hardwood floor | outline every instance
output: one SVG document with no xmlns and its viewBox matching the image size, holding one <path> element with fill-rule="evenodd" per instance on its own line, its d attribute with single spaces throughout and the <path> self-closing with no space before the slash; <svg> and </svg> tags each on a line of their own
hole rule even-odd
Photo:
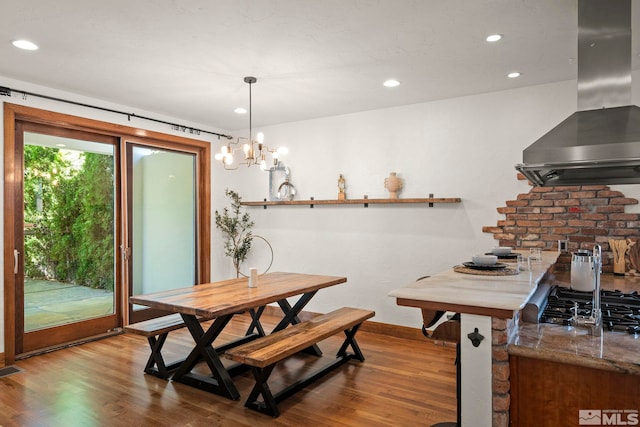
<svg viewBox="0 0 640 427">
<path fill-rule="evenodd" d="M 276 419 L 244 408 L 244 401 L 254 384 L 250 371 L 233 378 L 241 394 L 240 401 L 232 401 L 185 385 L 159 379 L 142 372 L 149 353 L 148 344 L 143 337 L 125 334 L 37 356 L 16 362 L 23 372 L 0 378 L 0 426 L 279 426 L 303 425 L 326 426 L 426 426 L 439 422 L 456 420 L 455 380 L 455 348 L 435 345 L 431 342 L 392 337 L 371 332 L 359 331 L 357 339 L 366 359 L 363 363 L 352 361 L 279 404 L 282 415 Z M 290 381 L 297 370 L 322 361 L 307 355 L 288 359 L 272 373 L 271 389 L 277 391 L 281 381 Z M 170 333 L 166 346 L 165 360 L 186 356 L 192 342 L 187 329 Z M 246 315 L 235 317 L 216 343 L 228 340 L 230 334 L 242 335 L 249 323 Z M 333 357 L 343 339 L 337 336 L 319 344 L 326 357 Z M 265 326 L 274 324 L 275 318 L 271 316 L 263 322 Z"/>
</svg>

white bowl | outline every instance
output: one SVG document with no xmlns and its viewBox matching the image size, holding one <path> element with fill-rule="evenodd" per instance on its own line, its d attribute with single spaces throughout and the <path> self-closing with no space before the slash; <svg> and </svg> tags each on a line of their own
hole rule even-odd
<svg viewBox="0 0 640 427">
<path fill-rule="evenodd" d="M 512 247 L 494 247 L 491 251 L 492 254 L 497 255 L 507 255 L 511 253 L 513 249 Z"/>
<path fill-rule="evenodd" d="M 497 261 L 498 257 L 494 255 L 474 255 L 472 258 L 473 263 L 479 265 L 493 265 L 497 263 Z"/>
</svg>

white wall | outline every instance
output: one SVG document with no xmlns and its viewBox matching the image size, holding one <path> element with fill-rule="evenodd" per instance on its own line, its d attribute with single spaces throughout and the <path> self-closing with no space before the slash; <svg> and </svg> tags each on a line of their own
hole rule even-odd
<svg viewBox="0 0 640 427">
<path fill-rule="evenodd" d="M 515 164 L 521 161 L 522 149 L 574 111 L 576 107 L 575 87 L 572 82 L 556 84 L 325 118 L 264 128 L 267 143 L 286 144 L 291 153 L 282 160 L 293 170 L 291 178 L 298 191 L 297 198 L 337 198 L 337 175 L 344 174 L 347 184 L 347 198 L 361 198 L 365 193 L 371 198 L 388 197 L 382 182 L 391 171 L 397 172 L 406 183 L 400 197 L 460 197 L 461 204 L 439 204 L 432 208 L 422 205 L 372 205 L 368 208 L 354 205 L 337 206 L 249 208 L 256 223 L 255 232 L 270 240 L 275 252 L 273 271 L 294 271 L 346 276 L 349 283 L 319 292 L 306 309 L 323 313 L 343 304 L 376 309 L 376 321 L 411 326 L 420 325 L 419 310 L 397 306 L 387 293 L 422 276 L 434 274 L 470 258 L 475 253 L 489 250 L 495 243 L 491 235 L 482 232 L 483 225 L 494 225 L 500 217 L 495 209 L 527 189 L 527 185 L 516 180 Z M 246 200 L 260 200 L 268 196 L 268 174 L 257 170 L 238 170 L 232 187 Z"/>
<path fill-rule="evenodd" d="M 431 192 L 437 197 L 461 197 L 463 203 L 437 205 L 432 208 L 420 205 L 337 206 L 248 208 L 256 224 L 254 231 L 269 240 L 276 252 L 272 271 L 289 271 L 347 276 L 347 284 L 320 291 L 306 309 L 322 313 L 344 305 L 376 309 L 376 321 L 418 327 L 420 320 L 419 310 L 397 306 L 387 293 L 422 276 L 436 273 L 468 259 L 475 253 L 487 250 L 496 244 L 490 234 L 482 233 L 482 226 L 493 225 L 502 218 L 495 209 L 528 189 L 526 182 L 517 182 L 514 165 L 522 160 L 522 150 L 576 110 L 576 84 L 570 81 L 552 84 L 266 127 L 266 143 L 287 145 L 291 152 L 283 161 L 292 168 L 292 180 L 298 191 L 297 199 L 337 198 L 337 176 L 344 173 L 347 183 L 347 197 L 359 198 L 366 194 L 371 198 L 387 197 L 383 182 L 389 172 L 396 171 L 406 182 L 400 197 L 425 197 Z M 216 163 L 212 169 L 212 191 L 213 209 L 220 209 L 229 203 L 224 193 L 225 187 L 238 191 L 245 201 L 268 198 L 268 175 L 256 168 L 225 171 Z M 140 121 L 129 122 L 119 116 L 34 98 L 25 100 L 18 96 L 0 100 L 174 134 L 167 126 Z M 219 233 L 212 224 L 212 280 L 234 277 L 232 262 L 224 256 Z M 126 110 L 130 109 L 0 77 L 0 85 Z M 263 265 L 266 248 L 256 241 L 253 264 Z M 621 186 L 629 197 L 639 197 L 638 186 Z M 211 125 L 184 124 L 215 130 Z M 634 86 L 634 99 L 638 100 L 638 87 Z M 159 118 L 157 114 L 134 111 Z M 214 140 L 214 152 L 221 145 Z M 0 340 L 0 353 L 4 348 L 4 341 Z"/>
<path fill-rule="evenodd" d="M 389 172 L 396 171 L 406 182 L 400 197 L 461 197 L 462 204 L 443 204 L 430 208 L 420 205 L 370 205 L 368 209 L 354 205 L 330 206 L 284 206 L 248 209 L 256 223 L 255 232 L 269 240 L 276 252 L 272 271 L 291 271 L 347 276 L 347 284 L 320 291 L 307 307 L 310 311 L 325 312 L 344 305 L 376 309 L 375 321 L 417 327 L 421 321 L 419 310 L 397 306 L 394 299 L 387 296 L 388 292 L 425 275 L 431 275 L 467 260 L 475 253 L 486 251 L 497 244 L 491 234 L 483 233 L 482 228 L 504 218 L 495 210 L 530 188 L 525 182 L 516 180 L 515 164 L 522 162 L 522 150 L 576 110 L 576 82 L 559 83 L 292 123 L 258 129 L 266 133 L 266 143 L 287 145 L 291 153 L 282 160 L 292 169 L 291 179 L 297 190 L 297 199 L 337 199 L 337 182 L 340 172 L 346 177 L 348 198 L 362 198 L 365 193 L 371 198 L 388 197 L 382 182 Z M 268 196 L 268 174 L 257 170 L 238 170 L 232 186 L 246 200 L 261 200 Z M 629 196 L 637 195 L 639 186 L 623 186 Z M 222 195 L 216 190 L 214 203 L 226 203 Z M 214 269 L 220 278 L 231 271 Z M 225 262 L 218 249 L 216 263 Z"/>
</svg>

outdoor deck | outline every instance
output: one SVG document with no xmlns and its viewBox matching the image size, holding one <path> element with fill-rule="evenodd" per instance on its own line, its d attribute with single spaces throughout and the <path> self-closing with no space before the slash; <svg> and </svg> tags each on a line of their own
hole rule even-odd
<svg viewBox="0 0 640 427">
<path fill-rule="evenodd" d="M 113 292 L 100 289 L 95 289 L 83 286 L 58 282 L 25 278 L 24 288 L 25 292 L 25 331 L 30 331 L 110 314 L 113 310 L 114 303 L 113 298 Z"/>
</svg>

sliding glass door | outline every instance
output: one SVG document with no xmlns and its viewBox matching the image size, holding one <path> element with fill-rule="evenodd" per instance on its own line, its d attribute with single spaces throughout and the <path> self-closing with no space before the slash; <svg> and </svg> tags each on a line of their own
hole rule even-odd
<svg viewBox="0 0 640 427">
<path fill-rule="evenodd" d="M 57 345 L 62 337 L 64 342 L 103 333 L 118 326 L 115 285 L 116 273 L 116 235 L 115 174 L 117 138 L 56 129 L 42 126 L 25 125 L 20 135 L 22 164 L 23 205 L 21 227 L 16 231 L 21 240 L 14 251 L 14 262 L 17 275 L 19 316 L 17 323 L 20 327 L 19 348 L 25 353 Z"/>
<path fill-rule="evenodd" d="M 123 325 L 162 314 L 128 304 L 128 296 L 193 285 L 208 281 L 210 276 L 210 168 L 211 148 L 209 142 L 108 123 L 95 120 L 5 103 L 4 108 L 4 245 L 5 363 L 39 352 L 119 332 Z"/>
<path fill-rule="evenodd" d="M 154 292 L 195 285 L 198 281 L 197 260 L 197 191 L 196 154 L 133 144 L 127 144 L 128 196 L 128 216 L 129 220 L 128 239 L 128 269 L 132 295 Z M 131 306 L 130 318 L 132 322 L 148 318 L 159 314 L 140 306 Z"/>
</svg>

